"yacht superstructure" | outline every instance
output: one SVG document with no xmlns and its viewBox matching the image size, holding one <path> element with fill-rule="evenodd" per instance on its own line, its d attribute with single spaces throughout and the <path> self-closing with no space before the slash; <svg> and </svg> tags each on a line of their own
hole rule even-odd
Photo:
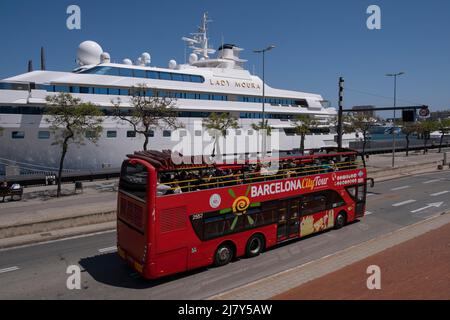
<svg viewBox="0 0 450 320">
<path fill-rule="evenodd" d="M 143 137 L 134 133 L 129 125 L 112 117 L 113 101 L 120 98 L 122 108 L 131 108 L 130 100 L 135 86 L 144 86 L 148 88 L 148 95 L 169 96 L 175 98 L 179 120 L 185 128 L 177 130 L 176 134 L 169 129 L 156 128 L 148 133 L 151 149 L 170 149 L 176 146 L 180 137 L 202 137 L 206 149 L 211 143 L 211 138 L 201 125 L 201 121 L 213 112 L 226 112 L 238 119 L 240 127 L 222 140 L 250 137 L 256 134 L 251 124 L 261 122 L 263 81 L 244 68 L 245 61 L 238 56 L 244 50 L 233 44 L 222 44 L 217 51 L 209 48 L 207 34 L 208 17 L 205 13 L 199 31 L 183 39 L 192 50 L 187 63 L 179 64 L 174 60 L 170 60 L 167 68 L 151 67 L 151 55 L 145 52 L 134 63 L 129 59 L 124 59 L 122 63 L 112 63 L 110 56 L 95 42 L 87 41 L 80 44 L 77 55 L 78 66 L 73 72 L 33 71 L 0 81 L 0 141 L 0 165 L 16 164 L 24 169 L 48 171 L 58 166 L 60 147 L 52 145 L 53 140 L 44 113 L 47 96 L 65 92 L 69 93 L 85 102 L 90 102 L 102 109 L 105 114 L 103 125 L 104 131 L 96 145 L 88 143 L 82 146 L 70 148 L 66 160 L 65 167 L 73 170 L 118 167 L 127 153 L 142 149 Z M 306 140 L 306 148 L 334 146 L 334 129 L 329 121 L 336 116 L 336 110 L 327 106 L 321 95 L 273 88 L 265 84 L 265 115 L 270 125 L 278 134 L 278 150 L 290 150 L 299 147 L 301 137 L 295 134 L 292 119 L 299 114 L 311 114 L 321 124 Z M 261 151 L 253 144 L 247 145 L 238 143 L 238 148 L 231 153 L 248 153 Z M 354 139 L 354 135 L 345 135 L 344 145 Z"/>
</svg>

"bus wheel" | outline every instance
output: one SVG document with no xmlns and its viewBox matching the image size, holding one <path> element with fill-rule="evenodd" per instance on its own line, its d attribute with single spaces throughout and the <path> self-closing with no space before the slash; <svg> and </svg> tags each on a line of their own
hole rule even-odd
<svg viewBox="0 0 450 320">
<path fill-rule="evenodd" d="M 225 243 L 225 244 L 220 245 L 215 254 L 214 263 L 217 266 L 223 266 L 229 263 L 232 259 L 234 254 L 232 246 L 229 244 Z"/>
<path fill-rule="evenodd" d="M 346 214 L 344 212 L 340 212 L 337 216 L 335 220 L 335 229 L 339 229 L 345 226 L 346 222 Z"/>
<path fill-rule="evenodd" d="M 265 241 L 262 235 L 257 234 L 253 236 L 248 240 L 246 248 L 246 256 L 249 257 L 254 257 L 259 255 L 264 249 L 265 245 Z"/>
</svg>

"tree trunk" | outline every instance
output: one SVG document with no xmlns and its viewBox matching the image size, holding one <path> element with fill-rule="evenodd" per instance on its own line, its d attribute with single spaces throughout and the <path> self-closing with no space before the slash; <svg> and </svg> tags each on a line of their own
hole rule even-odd
<svg viewBox="0 0 450 320">
<path fill-rule="evenodd" d="M 443 132 L 440 138 L 440 139 L 439 151 L 437 152 L 441 153 L 443 142 L 444 137 L 444 133 Z"/>
<path fill-rule="evenodd" d="M 304 155 L 305 143 L 305 135 L 303 134 L 301 134 L 300 150 L 301 155 Z"/>
<path fill-rule="evenodd" d="M 410 156 L 409 155 L 409 145 L 410 143 L 409 136 L 408 134 L 405 136 L 406 140 L 406 157 Z"/>
<path fill-rule="evenodd" d="M 62 153 L 61 155 L 58 173 L 57 186 L 57 197 L 59 198 L 61 194 L 61 190 L 62 174 L 63 166 L 65 157 L 67 152 L 68 146 L 67 141 L 69 140 L 66 138 L 63 143 Z"/>
<path fill-rule="evenodd" d="M 149 139 L 147 134 L 144 134 L 145 139 L 144 141 L 143 150 L 146 151 L 147 151 L 147 150 Z"/>
<path fill-rule="evenodd" d="M 362 153 L 363 157 L 365 156 L 365 152 L 367 140 L 367 136 L 365 130 L 363 133 L 363 148 Z"/>
<path fill-rule="evenodd" d="M 423 154 L 425 155 L 427 152 L 427 147 L 428 137 L 425 133 L 423 137 L 424 139 L 424 149 Z"/>
<path fill-rule="evenodd" d="M 217 140 L 217 136 L 215 136 L 214 139 L 214 143 L 212 152 L 211 157 L 213 157 L 214 159 L 215 155 Z"/>
</svg>

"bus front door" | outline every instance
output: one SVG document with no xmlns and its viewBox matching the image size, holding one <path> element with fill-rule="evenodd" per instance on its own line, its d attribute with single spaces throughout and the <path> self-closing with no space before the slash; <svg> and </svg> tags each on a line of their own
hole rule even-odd
<svg viewBox="0 0 450 320">
<path fill-rule="evenodd" d="M 360 185 L 357 187 L 356 194 L 355 214 L 356 217 L 360 217 L 364 216 L 366 204 L 366 196 L 367 186 L 365 183 L 364 185 Z"/>
<path fill-rule="evenodd" d="M 278 225 L 277 238 L 278 242 L 280 242 L 288 239 L 295 238 L 299 236 L 300 221 L 299 220 L 299 213 L 298 200 L 296 201 L 280 201 L 280 206 L 278 210 Z"/>
</svg>

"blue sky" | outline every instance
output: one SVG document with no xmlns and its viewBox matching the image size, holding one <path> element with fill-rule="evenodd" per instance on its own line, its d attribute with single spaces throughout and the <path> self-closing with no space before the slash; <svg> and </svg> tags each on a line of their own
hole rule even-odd
<svg viewBox="0 0 450 320">
<path fill-rule="evenodd" d="M 338 76 L 345 76 L 347 89 L 345 99 L 346 106 L 371 104 L 383 106 L 392 104 L 393 89 L 392 80 L 385 77 L 385 73 L 401 71 L 407 72 L 398 82 L 399 105 L 428 104 L 434 110 L 450 109 L 450 0 L 411 1 L 319 0 L 300 1 L 288 0 L 267 1 L 247 0 L 208 1 L 204 0 L 175 0 L 79 1 L 51 0 L 28 1 L 0 0 L 0 22 L 3 44 L 0 53 L 0 79 L 26 72 L 27 61 L 32 58 L 36 69 L 39 65 L 39 49 L 42 44 L 46 48 L 47 70 L 72 70 L 75 66 L 75 55 L 78 44 L 85 40 L 98 41 L 116 62 L 128 57 L 134 60 L 145 50 L 152 54 L 152 65 L 165 66 L 171 58 L 183 63 L 185 47 L 181 37 L 195 31 L 203 12 L 207 11 L 214 22 L 210 26 L 211 45 L 218 47 L 223 41 L 236 44 L 246 49 L 241 56 L 249 61 L 247 65 L 249 70 L 261 71 L 261 59 L 251 51 L 273 43 L 277 47 L 267 55 L 266 74 L 268 84 L 274 87 L 319 93 L 336 105 Z M 366 8 L 372 4 L 380 5 L 382 15 L 382 29 L 371 31 L 366 28 Z M 66 25 L 66 8 L 71 4 L 79 5 L 82 13 L 81 30 L 67 30 Z"/>
</svg>

